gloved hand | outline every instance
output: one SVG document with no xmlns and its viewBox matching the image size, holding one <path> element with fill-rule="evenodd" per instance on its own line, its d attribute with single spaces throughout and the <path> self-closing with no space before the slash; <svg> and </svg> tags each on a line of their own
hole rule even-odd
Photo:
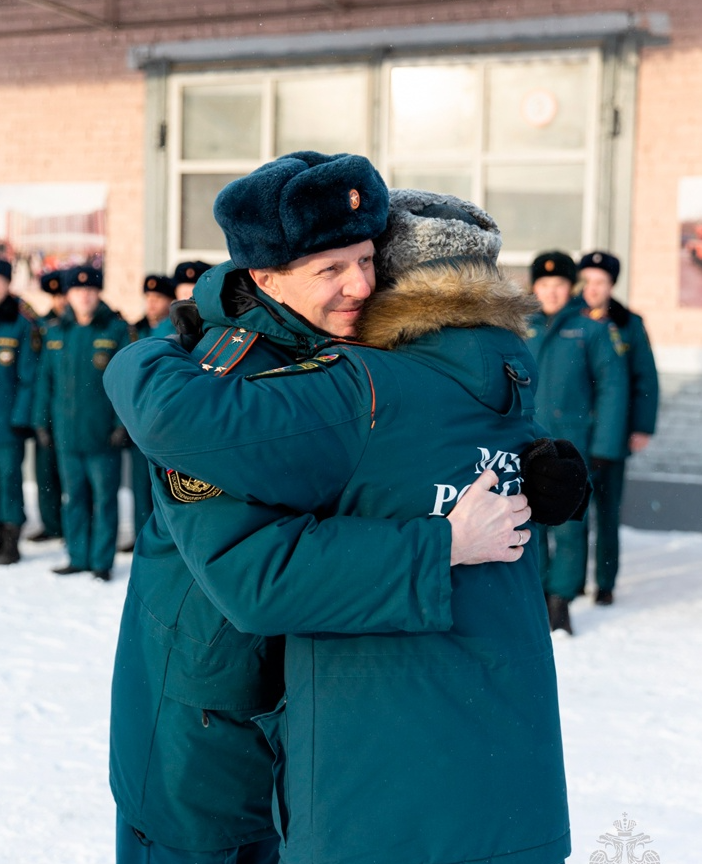
<svg viewBox="0 0 702 864">
<path fill-rule="evenodd" d="M 562 524 L 570 519 L 583 520 L 592 490 L 585 461 L 575 446 L 569 440 L 541 438 L 531 443 L 520 455 L 523 482 L 521 492 L 526 495 L 532 511 L 532 519 L 537 523 L 553 526 Z"/>
<path fill-rule="evenodd" d="M 36 427 L 35 432 L 36 440 L 38 445 L 43 448 L 47 448 L 52 446 L 53 442 L 52 436 L 48 429 L 44 427 Z"/>
<path fill-rule="evenodd" d="M 124 448 L 130 445 L 131 441 L 127 431 L 124 427 L 116 427 L 110 435 L 109 440 L 110 446 L 117 448 Z"/>
<path fill-rule="evenodd" d="M 184 300 L 174 301 L 170 307 L 169 317 L 177 332 L 176 341 L 186 350 L 190 353 L 203 337 L 202 321 L 195 302 L 192 298 Z"/>
</svg>

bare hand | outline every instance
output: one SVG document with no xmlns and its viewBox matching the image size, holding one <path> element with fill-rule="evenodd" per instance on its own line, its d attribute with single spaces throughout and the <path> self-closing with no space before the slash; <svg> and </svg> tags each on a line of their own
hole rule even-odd
<svg viewBox="0 0 702 864">
<path fill-rule="evenodd" d="M 630 436 L 628 442 L 628 446 L 631 453 L 639 452 L 645 449 L 650 442 L 651 436 L 647 434 L 638 432 L 633 432 Z"/>
<path fill-rule="evenodd" d="M 493 470 L 488 470 L 479 476 L 447 517 L 452 526 L 451 565 L 462 564 L 476 564 L 494 561 L 510 562 L 518 560 L 523 555 L 523 546 L 530 540 L 531 532 L 527 529 L 518 527 L 530 520 L 531 512 L 525 495 L 501 496 L 490 491 L 500 480 Z"/>
</svg>

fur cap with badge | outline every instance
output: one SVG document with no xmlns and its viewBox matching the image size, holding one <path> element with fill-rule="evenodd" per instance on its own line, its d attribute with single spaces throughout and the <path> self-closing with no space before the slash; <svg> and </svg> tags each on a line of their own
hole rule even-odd
<svg viewBox="0 0 702 864">
<path fill-rule="evenodd" d="M 613 285 L 616 284 L 620 271 L 620 260 L 615 256 L 606 252 L 597 250 L 583 255 L 578 265 L 578 272 L 587 268 L 593 268 L 600 269 L 609 274 Z"/>
</svg>

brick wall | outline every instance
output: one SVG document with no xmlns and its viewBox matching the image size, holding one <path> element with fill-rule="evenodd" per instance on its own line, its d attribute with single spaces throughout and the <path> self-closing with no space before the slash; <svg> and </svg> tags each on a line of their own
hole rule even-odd
<svg viewBox="0 0 702 864">
<path fill-rule="evenodd" d="M 139 293 L 143 276 L 143 135 L 144 87 L 140 75 L 128 79 L 14 86 L 0 86 L 0 101 L 5 119 L 12 118 L 0 138 L 0 183 L 99 182 L 108 185 L 106 279 L 105 300 L 133 318 L 139 311 Z"/>
</svg>

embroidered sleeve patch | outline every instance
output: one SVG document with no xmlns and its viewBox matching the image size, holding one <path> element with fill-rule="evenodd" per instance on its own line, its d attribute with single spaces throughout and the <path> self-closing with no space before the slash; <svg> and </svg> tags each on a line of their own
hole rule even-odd
<svg viewBox="0 0 702 864">
<path fill-rule="evenodd" d="M 193 503 L 222 495 L 222 490 L 208 483 L 170 469 L 167 472 L 167 478 L 169 490 L 174 499 L 184 503 Z"/>
<path fill-rule="evenodd" d="M 278 377 L 302 374 L 319 371 L 335 363 L 341 358 L 341 354 L 328 354 L 326 355 L 320 355 L 312 359 L 297 364 L 281 367 L 245 376 L 245 380 L 255 380 L 270 377 Z"/>
</svg>

